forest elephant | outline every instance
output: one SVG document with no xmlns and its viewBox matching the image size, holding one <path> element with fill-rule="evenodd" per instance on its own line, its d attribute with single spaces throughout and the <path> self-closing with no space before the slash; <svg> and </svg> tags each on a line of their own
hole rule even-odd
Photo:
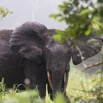
<svg viewBox="0 0 103 103">
<path fill-rule="evenodd" d="M 55 40 L 51 37 L 55 34 L 56 30 L 54 29 L 49 29 L 45 26 L 42 24 L 35 22 L 27 22 L 13 30 L 1 30 L 0 33 L 0 79 L 4 78 L 7 87 L 12 87 L 14 83 L 15 84 L 21 84 L 25 83 L 25 79 L 28 79 L 30 82 L 29 87 L 35 89 L 33 88 L 37 88 L 41 97 L 44 98 L 46 94 L 46 83 L 48 87 L 48 93 L 50 94 L 51 100 L 55 94 L 59 91 L 61 91 L 66 97 L 66 89 L 68 81 L 69 72 L 70 68 L 69 63 L 72 57 L 72 62 L 76 65 L 82 62 L 82 59 L 79 51 L 76 47 L 72 42 L 73 41 L 69 39 L 62 44 L 58 43 L 59 42 Z M 92 35 L 93 36 L 84 37 L 84 36 L 79 38 L 84 42 L 80 45 L 77 46 L 80 50 L 84 59 L 84 60 L 96 54 L 101 50 L 102 46 L 103 39 L 99 37 Z M 87 42 L 90 38 L 94 38 L 92 42 Z M 67 103 L 70 103 L 69 99 Z"/>
</svg>

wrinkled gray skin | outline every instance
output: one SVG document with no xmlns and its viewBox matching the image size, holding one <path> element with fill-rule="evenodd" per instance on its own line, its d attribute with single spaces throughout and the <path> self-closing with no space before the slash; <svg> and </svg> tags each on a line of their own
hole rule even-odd
<svg viewBox="0 0 103 103">
<path fill-rule="evenodd" d="M 52 35 L 56 34 L 54 29 L 48 29 L 43 25 L 36 22 L 27 22 L 25 23 L 14 30 L 1 30 L 0 33 L 0 80 L 3 76 L 7 87 L 12 87 L 14 83 L 15 84 L 20 84 L 24 83 L 25 79 L 30 81 L 30 85 L 29 83 L 30 88 L 37 88 L 39 91 L 39 93 L 42 98 L 45 97 L 46 93 L 46 83 L 48 87 L 48 91 L 52 99 L 56 92 L 60 91 L 64 93 L 65 97 L 67 98 L 65 89 L 66 89 L 70 67 L 69 66 L 70 59 L 72 58 L 73 63 L 76 65 L 82 62 L 82 60 L 76 47 L 71 42 L 71 40 L 66 41 L 64 44 L 60 44 L 56 41 L 52 39 Z M 96 54 L 101 50 L 102 44 L 103 39 L 92 35 L 93 36 L 85 37 L 81 37 L 77 39 L 81 39 L 84 43 L 84 44 L 78 46 L 82 53 L 83 57 L 85 57 L 84 60 Z M 93 37 L 97 39 L 96 46 L 94 42 L 88 43 L 87 42 L 90 38 L 94 38 Z M 69 98 L 66 100 L 70 103 Z"/>
</svg>

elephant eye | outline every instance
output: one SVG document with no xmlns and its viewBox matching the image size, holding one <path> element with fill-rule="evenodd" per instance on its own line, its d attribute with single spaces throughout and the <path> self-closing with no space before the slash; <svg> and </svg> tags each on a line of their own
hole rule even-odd
<svg viewBox="0 0 103 103">
<path fill-rule="evenodd" d="M 45 48 L 45 53 L 48 53 L 48 48 Z"/>
</svg>

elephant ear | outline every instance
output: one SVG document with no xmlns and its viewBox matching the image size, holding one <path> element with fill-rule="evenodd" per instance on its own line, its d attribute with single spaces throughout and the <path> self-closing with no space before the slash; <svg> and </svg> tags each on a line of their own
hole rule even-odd
<svg viewBox="0 0 103 103">
<path fill-rule="evenodd" d="M 84 36 L 77 38 L 78 40 L 82 41 L 82 44 L 78 45 L 75 45 L 72 50 L 72 60 L 74 65 L 76 65 L 80 63 L 88 58 L 93 56 L 100 52 L 101 51 L 103 39 L 95 36 L 96 35 L 92 34 L 88 36 Z"/>
<path fill-rule="evenodd" d="M 41 62 L 43 58 L 43 54 L 42 50 L 43 40 L 42 41 L 43 32 L 44 32 L 48 29 L 45 26 L 36 22 L 27 22 L 25 23 L 19 27 L 15 29 L 11 35 L 10 44 L 10 46 L 13 52 L 17 52 L 18 53 L 23 57 L 30 60 L 35 60 L 37 62 Z"/>
</svg>

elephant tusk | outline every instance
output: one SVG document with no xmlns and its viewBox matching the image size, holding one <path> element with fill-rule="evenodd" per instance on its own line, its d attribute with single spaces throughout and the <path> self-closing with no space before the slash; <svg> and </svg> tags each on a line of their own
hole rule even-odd
<svg viewBox="0 0 103 103">
<path fill-rule="evenodd" d="M 49 83 L 50 86 L 53 91 L 53 88 L 51 80 L 51 76 L 49 71 L 47 71 L 47 75 Z"/>
<path fill-rule="evenodd" d="M 67 71 L 64 75 L 64 89 L 65 91 L 68 83 L 68 79 L 69 73 Z"/>
</svg>

